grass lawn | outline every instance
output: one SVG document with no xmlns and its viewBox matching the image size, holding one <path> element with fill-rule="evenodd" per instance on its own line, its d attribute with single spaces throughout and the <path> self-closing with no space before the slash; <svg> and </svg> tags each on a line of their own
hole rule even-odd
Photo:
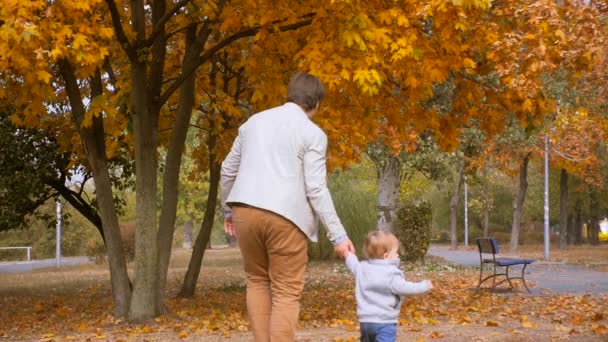
<svg viewBox="0 0 608 342">
<path fill-rule="evenodd" d="M 111 317 L 112 305 L 107 265 L 90 265 L 41 270 L 20 274 L 0 274 L 0 340 L 55 341 L 252 341 L 246 317 L 244 277 L 239 251 L 235 249 L 217 249 L 207 251 L 195 298 L 188 299 L 176 298 L 189 258 L 189 250 L 174 251 L 169 275 L 167 314 L 145 325 L 129 324 Z M 404 265 L 409 280 L 432 279 L 437 288 L 430 294 L 406 298 L 400 320 L 399 341 L 555 341 L 560 340 L 583 341 L 608 341 L 608 295 L 588 296 L 559 295 L 536 297 L 527 295 L 519 288 L 511 292 L 494 293 L 476 290 L 478 272 L 473 269 L 451 267 L 434 258 L 424 266 Z M 303 296 L 298 341 L 358 341 L 358 327 L 352 278 L 340 261 L 311 263 Z M 596 255 L 607 255 L 608 249 L 603 246 L 585 251 L 579 247 L 552 254 L 569 262 L 601 260 Z M 538 252 L 537 246 L 523 246 L 518 254 L 525 256 Z"/>
</svg>

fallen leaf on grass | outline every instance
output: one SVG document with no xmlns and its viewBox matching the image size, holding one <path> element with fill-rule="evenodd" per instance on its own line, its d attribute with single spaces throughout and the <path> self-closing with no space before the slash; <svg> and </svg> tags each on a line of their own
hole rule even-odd
<svg viewBox="0 0 608 342">
<path fill-rule="evenodd" d="M 495 321 L 487 321 L 486 324 L 486 326 L 493 327 L 498 327 L 499 325 L 499 323 Z"/>
<path fill-rule="evenodd" d="M 527 328 L 536 328 L 537 326 L 537 324 L 529 321 L 527 316 L 526 315 L 522 315 L 521 318 L 522 327 Z"/>
<path fill-rule="evenodd" d="M 185 339 L 189 336 L 188 332 L 184 331 L 180 332 L 178 336 L 180 337 L 178 338 Z"/>
<path fill-rule="evenodd" d="M 592 329 L 595 333 L 600 334 L 607 334 L 608 332 L 608 330 L 605 325 L 598 325 L 592 324 Z"/>
<path fill-rule="evenodd" d="M 604 319 L 603 313 L 597 312 L 591 317 L 592 322 L 593 321 L 596 322 L 601 320 Z"/>
<path fill-rule="evenodd" d="M 572 329 L 571 327 L 567 327 L 563 325 L 556 325 L 555 328 L 556 331 L 566 332 L 570 332 Z"/>
<path fill-rule="evenodd" d="M 428 336 L 432 339 L 435 339 L 442 338 L 445 336 L 435 331 L 434 331 Z"/>
</svg>

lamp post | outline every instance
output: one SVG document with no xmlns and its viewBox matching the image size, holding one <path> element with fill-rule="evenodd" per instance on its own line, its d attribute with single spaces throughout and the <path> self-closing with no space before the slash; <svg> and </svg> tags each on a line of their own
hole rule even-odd
<svg viewBox="0 0 608 342">
<path fill-rule="evenodd" d="M 60 267 L 61 261 L 61 245 L 62 223 L 62 205 L 60 197 L 58 197 L 56 201 L 57 226 L 56 229 L 56 267 Z"/>
<path fill-rule="evenodd" d="M 548 159 L 549 161 L 548 148 L 549 143 L 548 139 L 548 135 L 546 135 L 545 138 L 544 164 L 544 257 L 545 261 L 549 261 L 549 246 L 550 242 L 549 227 L 549 174 Z"/>
<path fill-rule="evenodd" d="M 468 193 L 467 178 L 465 175 L 464 180 L 464 243 L 465 247 L 468 247 Z"/>
</svg>

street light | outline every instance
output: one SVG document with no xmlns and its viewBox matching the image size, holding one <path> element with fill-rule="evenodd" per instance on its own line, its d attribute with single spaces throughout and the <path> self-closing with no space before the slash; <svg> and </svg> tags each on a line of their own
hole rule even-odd
<svg viewBox="0 0 608 342">
<path fill-rule="evenodd" d="M 465 247 L 468 247 L 468 193 L 467 180 L 467 176 L 464 176 L 464 243 Z"/>
<path fill-rule="evenodd" d="M 57 226 L 56 237 L 56 267 L 60 267 L 61 261 L 61 245 L 62 223 L 62 205 L 60 197 L 58 197 L 56 201 Z"/>
<path fill-rule="evenodd" d="M 549 157 L 548 152 L 548 144 L 549 146 L 548 133 L 545 137 L 544 165 L 544 257 L 545 261 L 549 261 L 549 245 L 550 241 L 549 236 L 549 174 L 548 161 Z"/>
</svg>

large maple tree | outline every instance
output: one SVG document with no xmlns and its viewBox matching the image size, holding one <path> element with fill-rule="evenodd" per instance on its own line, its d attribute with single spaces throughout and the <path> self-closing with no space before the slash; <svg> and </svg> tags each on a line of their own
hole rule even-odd
<svg viewBox="0 0 608 342">
<path fill-rule="evenodd" d="M 423 2 L 349 1 L 173 0 L 143 0 L 31 1 L 3 0 L 0 10 L 0 98 L 10 98 L 18 112 L 12 117 L 15 124 L 35 127 L 62 126 L 62 149 L 79 149 L 86 157 L 88 167 L 93 171 L 99 209 L 107 242 L 116 314 L 136 321 L 148 319 L 161 313 L 176 214 L 178 184 L 182 153 L 193 110 L 210 104 L 215 106 L 201 112 L 214 117 L 209 125 L 220 128 L 226 120 L 263 109 L 283 99 L 288 72 L 296 68 L 308 70 L 323 79 L 330 91 L 319 121 L 331 139 L 331 164 L 340 166 L 357 159 L 369 142 L 382 141 L 395 153 L 414 145 L 420 132 L 430 130 L 444 149 L 454 148 L 463 129 L 472 122 L 490 133 L 502 129 L 506 112 L 513 113 L 524 123 L 533 122 L 552 110 L 552 102 L 544 96 L 538 76 L 559 66 L 578 68 L 594 61 L 594 11 L 569 2 L 558 9 L 551 1 L 434 0 Z M 137 214 L 135 281 L 130 288 L 118 227 L 108 163 L 117 153 L 130 153 L 135 161 Z M 243 104 L 233 100 L 234 85 L 222 92 L 223 83 L 214 76 L 222 51 L 234 58 L 233 71 L 242 70 L 249 92 Z M 225 151 L 227 136 L 217 129 L 205 137 Z M 162 184 L 157 184 L 158 147 L 166 146 Z M 222 157 L 222 150 L 210 149 L 211 165 Z M 56 105 L 69 108 L 69 115 L 57 115 Z M 448 84 L 447 90 L 439 95 L 436 86 Z M 162 186 L 162 198 L 157 195 L 157 187 Z"/>
</svg>

